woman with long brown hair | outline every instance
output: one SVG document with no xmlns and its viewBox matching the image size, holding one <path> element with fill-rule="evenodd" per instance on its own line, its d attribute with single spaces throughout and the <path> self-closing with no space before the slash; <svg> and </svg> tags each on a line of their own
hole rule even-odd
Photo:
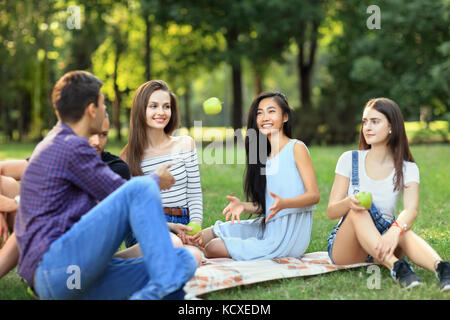
<svg viewBox="0 0 450 320">
<path fill-rule="evenodd" d="M 348 151 L 341 155 L 336 166 L 334 183 L 330 195 L 327 213 L 330 219 L 341 219 L 328 238 L 328 250 L 330 258 L 335 264 L 343 265 L 375 260 L 389 269 L 394 280 L 398 281 L 403 287 L 410 288 L 420 285 L 421 281 L 407 261 L 400 257 L 405 253 L 412 262 L 437 274 L 442 290 L 450 290 L 450 264 L 442 260 L 435 250 L 411 229 L 418 213 L 419 195 L 419 170 L 409 149 L 403 118 L 398 105 L 392 100 L 385 98 L 376 98 L 367 102 L 364 108 L 359 141 L 359 150 Z M 360 191 L 371 192 L 373 201 L 370 209 L 366 209 L 354 196 Z M 403 194 L 403 209 L 395 219 L 395 211 L 400 194 Z"/>
<path fill-rule="evenodd" d="M 128 142 L 121 153 L 121 157 L 128 163 L 132 176 L 151 175 L 159 166 L 168 166 L 170 173 L 174 176 L 175 182 L 169 189 L 161 191 L 161 199 L 173 242 L 175 246 L 189 245 L 188 247 L 194 254 L 200 263 L 201 253 L 197 248 L 191 246 L 200 235 L 188 236 L 185 231 L 191 231 L 191 228 L 185 225 L 193 220 L 201 226 L 203 217 L 202 194 L 196 149 L 194 140 L 189 136 L 176 136 L 172 135 L 179 125 L 179 115 L 176 97 L 163 80 L 152 80 L 141 85 L 135 93 L 131 110 L 129 138 Z M 132 235 L 126 239 L 127 248 L 137 242 Z"/>
</svg>

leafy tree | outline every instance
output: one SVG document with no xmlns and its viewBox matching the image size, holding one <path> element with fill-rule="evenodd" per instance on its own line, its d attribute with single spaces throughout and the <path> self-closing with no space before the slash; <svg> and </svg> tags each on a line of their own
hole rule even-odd
<svg viewBox="0 0 450 320">
<path fill-rule="evenodd" d="M 172 0 L 162 1 L 165 11 L 164 15 L 168 17 L 167 20 L 173 21 L 180 24 L 187 24 L 200 31 L 206 35 L 221 32 L 226 42 L 226 50 L 222 52 L 223 58 L 231 67 L 232 79 L 233 104 L 232 113 L 232 126 L 236 129 L 242 127 L 242 102 L 243 98 L 242 87 L 242 62 L 241 60 L 244 55 L 246 47 L 244 41 L 245 35 L 249 35 L 251 18 L 257 13 L 250 0 L 236 1 L 221 1 L 217 0 L 213 1 L 203 0 Z"/>
<path fill-rule="evenodd" d="M 92 64 L 91 57 L 93 53 L 105 39 L 107 34 L 106 33 L 107 22 L 105 19 L 109 10 L 114 7 L 114 3 L 127 3 L 123 0 L 119 1 L 109 0 L 87 0 L 80 3 L 73 3 L 70 1 L 64 1 L 64 7 L 68 8 L 71 5 L 75 5 L 80 8 L 81 23 L 80 28 L 70 28 L 71 39 L 68 45 L 71 47 L 67 61 L 66 71 L 75 70 L 92 70 Z"/>
<path fill-rule="evenodd" d="M 431 107 L 437 115 L 448 111 L 449 101 L 448 76 L 444 75 L 448 67 L 448 46 L 445 41 L 449 39 L 448 2 L 443 0 L 427 2 L 416 0 L 375 1 L 371 3 L 379 6 L 381 14 L 380 29 L 368 29 L 366 22 L 370 16 L 367 12 L 367 1 L 354 0 L 352 1 L 336 1 L 330 12 L 331 19 L 340 30 L 333 37 L 328 47 L 328 57 L 327 68 L 330 76 L 327 82 L 323 84 L 319 107 L 323 125 L 319 127 L 315 138 L 333 143 L 348 142 L 354 140 L 356 126 L 360 121 L 362 107 L 370 98 L 383 96 L 391 98 L 398 103 L 407 119 L 417 119 L 421 108 L 425 106 Z"/>
</svg>

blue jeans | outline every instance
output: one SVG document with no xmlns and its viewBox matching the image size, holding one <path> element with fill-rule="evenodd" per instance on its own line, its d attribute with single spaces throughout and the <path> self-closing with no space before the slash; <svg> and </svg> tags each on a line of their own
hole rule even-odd
<svg viewBox="0 0 450 320">
<path fill-rule="evenodd" d="M 193 276 L 197 267 L 196 259 L 185 249 L 173 247 L 162 209 L 159 193 L 159 187 L 150 177 L 136 177 L 124 184 L 87 213 L 63 235 L 52 243 L 37 267 L 34 278 L 34 289 L 41 299 L 160 299 L 182 288 L 187 281 Z M 125 237 L 130 231 L 134 232 L 140 244 L 143 256 L 138 258 L 122 259 L 113 257 Z"/>
<path fill-rule="evenodd" d="M 166 221 L 172 223 L 179 223 L 187 225 L 189 222 L 189 216 L 187 208 L 183 208 L 183 216 L 171 216 L 167 214 L 164 214 Z M 124 238 L 126 248 L 128 248 L 134 245 L 138 242 L 132 231 Z"/>
<path fill-rule="evenodd" d="M 167 222 L 176 223 L 180 223 L 186 225 L 189 223 L 189 214 L 187 208 L 182 208 L 183 210 L 183 214 L 180 218 L 180 216 L 171 216 L 167 214 L 165 214 L 165 217 Z"/>
</svg>

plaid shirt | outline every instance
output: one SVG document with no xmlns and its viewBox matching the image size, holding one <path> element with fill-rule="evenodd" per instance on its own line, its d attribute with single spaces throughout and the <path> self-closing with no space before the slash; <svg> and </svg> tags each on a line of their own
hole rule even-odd
<svg viewBox="0 0 450 320">
<path fill-rule="evenodd" d="M 76 135 L 72 129 L 62 122 L 59 123 L 51 130 L 43 141 L 38 144 L 31 157 L 22 179 L 20 193 L 21 199 L 16 219 L 15 230 L 20 252 L 18 273 L 32 286 L 35 269 L 43 256 L 48 250 L 52 242 L 56 240 L 72 227 L 82 216 L 126 181 L 116 174 L 101 160 L 99 155 L 94 148 L 90 146 L 87 139 Z"/>
</svg>

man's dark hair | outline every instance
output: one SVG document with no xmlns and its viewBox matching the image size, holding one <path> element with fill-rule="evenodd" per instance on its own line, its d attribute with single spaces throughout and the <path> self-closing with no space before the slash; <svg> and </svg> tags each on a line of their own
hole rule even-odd
<svg viewBox="0 0 450 320">
<path fill-rule="evenodd" d="M 91 103 L 93 103 L 97 106 L 100 90 L 103 84 L 99 79 L 89 72 L 76 70 L 67 73 L 60 78 L 55 85 L 52 94 L 52 100 L 53 106 L 57 111 L 61 120 L 61 121 L 71 123 L 78 122 L 82 117 L 87 106 Z"/>
</svg>

